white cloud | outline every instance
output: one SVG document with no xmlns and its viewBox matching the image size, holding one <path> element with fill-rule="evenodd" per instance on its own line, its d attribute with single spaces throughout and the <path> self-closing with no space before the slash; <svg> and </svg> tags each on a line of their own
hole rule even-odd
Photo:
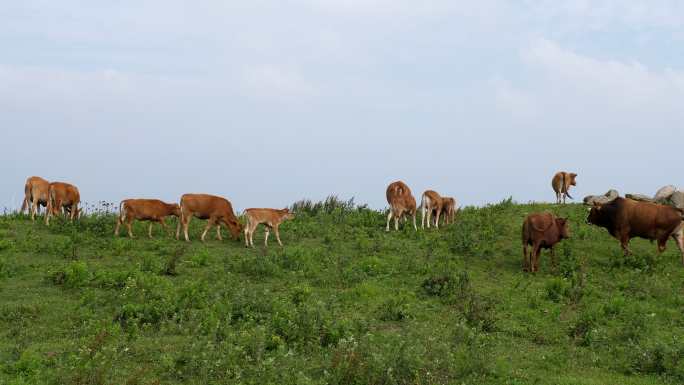
<svg viewBox="0 0 684 385">
<path fill-rule="evenodd" d="M 299 101 L 313 97 L 318 93 L 317 87 L 313 83 L 306 79 L 298 72 L 294 70 L 281 68 L 270 65 L 264 65 L 260 66 L 251 66 L 244 69 L 241 77 L 243 89 L 246 94 L 260 99 L 284 101 Z"/>
</svg>

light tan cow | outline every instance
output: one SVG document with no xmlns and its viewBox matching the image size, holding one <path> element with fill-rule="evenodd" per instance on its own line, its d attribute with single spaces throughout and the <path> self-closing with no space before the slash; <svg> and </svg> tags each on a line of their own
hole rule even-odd
<svg viewBox="0 0 684 385">
<path fill-rule="evenodd" d="M 390 206 L 390 210 L 388 215 L 387 222 L 386 231 L 389 231 L 389 225 L 392 218 L 394 216 L 395 224 L 395 230 L 398 231 L 398 223 L 400 219 L 404 218 L 404 215 L 411 215 L 413 218 L 413 225 L 415 230 L 417 231 L 416 218 L 416 201 L 407 185 L 401 181 L 395 181 L 388 186 L 386 192 L 386 197 Z"/>
<path fill-rule="evenodd" d="M 424 230 L 426 220 L 427 218 L 427 227 L 430 228 L 430 218 L 434 211 L 435 217 L 434 224 L 437 229 L 439 226 L 439 220 L 442 210 L 442 197 L 436 192 L 432 190 L 427 190 L 422 194 L 421 201 L 421 209 L 422 215 L 421 226 Z"/>
<path fill-rule="evenodd" d="M 49 225 L 50 216 L 62 214 L 63 209 L 65 214 L 72 220 L 80 215 L 78 206 L 80 202 L 80 194 L 78 188 L 72 184 L 61 182 L 53 182 L 49 184 L 48 202 L 46 210 L 45 221 L 46 225 Z"/>
<path fill-rule="evenodd" d="M 552 180 L 552 187 L 556 194 L 557 204 L 561 204 L 561 196 L 562 198 L 562 203 L 565 204 L 567 198 L 574 199 L 569 193 L 570 186 L 576 186 L 576 180 L 577 174 L 562 171 L 555 174 Z"/>
<path fill-rule="evenodd" d="M 442 207 L 443 217 L 445 221 L 445 224 L 453 223 L 454 222 L 457 209 L 456 200 L 452 197 L 442 197 Z"/>
<path fill-rule="evenodd" d="M 27 179 L 25 185 L 25 197 L 22 203 L 21 212 L 22 214 L 27 208 L 31 215 L 31 220 L 35 220 L 35 216 L 38 212 L 40 206 L 46 207 L 48 203 L 49 189 L 50 182 L 38 176 L 33 176 L 28 178 Z"/>
<path fill-rule="evenodd" d="M 152 239 L 152 226 L 153 222 L 159 223 L 164 229 L 168 228 L 165 222 L 165 218 L 169 216 L 180 217 L 181 213 L 180 207 L 177 203 L 169 204 L 157 199 L 127 199 L 120 202 L 120 211 L 115 230 L 115 236 L 119 235 L 120 226 L 125 223 L 127 227 L 129 237 L 133 239 L 132 228 L 132 223 L 134 220 L 149 221 L 148 232 L 148 237 Z"/>
<path fill-rule="evenodd" d="M 176 239 L 179 239 L 181 226 L 183 227 L 185 240 L 189 242 L 188 231 L 188 226 L 192 216 L 202 219 L 208 220 L 207 225 L 200 239 L 204 241 L 206 234 L 213 225 L 217 225 L 217 239 L 222 240 L 220 232 L 220 226 L 223 225 L 227 227 L 234 239 L 238 239 L 242 230 L 242 226 L 235 216 L 231 203 L 226 199 L 221 197 L 205 194 L 184 194 L 181 198 L 180 202 L 181 214 L 176 233 Z"/>
<path fill-rule="evenodd" d="M 254 247 L 253 240 L 253 234 L 259 224 L 264 224 L 265 235 L 264 244 L 266 248 L 270 231 L 273 228 L 276 238 L 279 245 L 283 246 L 279 236 L 279 226 L 284 220 L 293 219 L 295 215 L 286 208 L 280 210 L 267 208 L 250 208 L 245 210 L 245 216 L 247 221 L 244 232 L 245 234 L 245 245 Z"/>
</svg>

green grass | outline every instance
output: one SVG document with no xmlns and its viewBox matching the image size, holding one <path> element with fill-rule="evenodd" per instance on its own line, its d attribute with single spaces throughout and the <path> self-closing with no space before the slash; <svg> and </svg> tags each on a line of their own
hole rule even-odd
<svg viewBox="0 0 684 385">
<path fill-rule="evenodd" d="M 274 241 L 266 251 L 262 248 L 263 232 L 259 230 L 256 249 L 245 249 L 243 243 L 230 240 L 199 242 L 203 221 L 192 221 L 190 243 L 176 241 L 168 235 L 147 240 L 145 224 L 135 224 L 137 239 L 113 238 L 114 217 L 106 215 L 89 216 L 74 224 L 56 221 L 49 228 L 18 215 L 0 216 L 0 384 L 174 384 L 178 383 L 279 384 L 684 384 L 684 270 L 674 243 L 659 257 L 654 244 L 633 239 L 634 257 L 623 258 L 618 244 L 605 230 L 585 225 L 586 210 L 578 205 L 515 204 L 509 200 L 482 208 L 466 208 L 458 214 L 456 223 L 443 229 L 415 232 L 407 226 L 401 232 L 384 232 L 385 214 L 346 202 L 319 203 L 299 203 L 297 219 L 281 225 L 282 249 Z M 538 275 L 523 274 L 520 229 L 525 214 L 546 209 L 570 218 L 572 237 L 557 246 L 559 266 L 553 270 L 548 253 L 543 255 Z"/>
</svg>

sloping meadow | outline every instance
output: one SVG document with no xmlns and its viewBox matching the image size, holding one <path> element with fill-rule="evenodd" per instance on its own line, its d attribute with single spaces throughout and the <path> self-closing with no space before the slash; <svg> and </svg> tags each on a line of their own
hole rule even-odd
<svg viewBox="0 0 684 385">
<path fill-rule="evenodd" d="M 282 248 L 273 243 L 265 250 L 261 228 L 255 237 L 256 249 L 244 248 L 244 239 L 217 241 L 211 231 L 205 245 L 198 241 L 204 224 L 195 219 L 191 224 L 191 243 L 180 242 L 155 227 L 156 239 L 146 239 L 146 224 L 135 224 L 136 240 L 113 237 L 115 218 L 108 214 L 90 215 L 73 224 L 57 220 L 49 228 L 17 215 L 0 216 L 0 384 L 166 384 L 170 383 L 319 384 L 606 384 L 679 384 L 684 382 L 684 268 L 673 242 L 661 256 L 649 241 L 633 240 L 633 256 L 623 258 L 618 243 L 603 230 L 585 224 L 586 209 L 579 205 L 516 204 L 510 200 L 479 208 L 467 207 L 458 212 L 456 223 L 438 229 L 415 231 L 403 223 L 399 232 L 384 232 L 386 214 L 331 197 L 323 202 L 302 201 L 294 205 L 297 217 L 281 225 Z M 552 266 L 547 252 L 542 255 L 539 274 L 522 273 L 521 223 L 528 213 L 546 210 L 570 218 L 572 238 L 557 245 L 558 266 Z"/>
</svg>

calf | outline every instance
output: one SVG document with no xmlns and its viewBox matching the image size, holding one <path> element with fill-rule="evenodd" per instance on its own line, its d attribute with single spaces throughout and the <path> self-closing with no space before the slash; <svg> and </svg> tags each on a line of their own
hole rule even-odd
<svg viewBox="0 0 684 385">
<path fill-rule="evenodd" d="M 555 253 L 553 247 L 560 241 L 569 237 L 568 223 L 566 218 L 558 218 L 550 213 L 546 212 L 544 213 L 534 213 L 527 216 L 523 223 L 522 230 L 523 256 L 523 271 L 537 272 L 539 264 L 539 255 L 542 248 L 551 250 L 552 262 L 555 267 L 556 263 Z M 529 256 L 527 246 L 532 245 L 532 250 Z"/>
<path fill-rule="evenodd" d="M 127 227 L 129 237 L 133 239 L 132 228 L 132 222 L 137 219 L 143 221 L 150 221 L 148 229 L 148 237 L 152 239 L 152 226 L 153 222 L 158 222 L 164 229 L 168 229 L 164 219 L 169 216 L 180 217 L 180 207 L 177 203 L 169 204 L 157 199 L 127 199 L 120 202 L 120 211 L 115 230 L 115 235 L 118 236 L 121 224 L 125 223 Z"/>
<path fill-rule="evenodd" d="M 245 210 L 245 214 L 247 222 L 244 230 L 245 236 L 245 244 L 247 247 L 254 246 L 253 241 L 253 235 L 255 230 L 259 224 L 264 224 L 265 235 L 264 244 L 266 248 L 270 230 L 273 229 L 275 233 L 276 238 L 279 245 L 283 246 L 279 236 L 279 225 L 285 220 L 294 218 L 294 214 L 290 212 L 288 208 L 285 208 L 281 210 L 265 208 L 250 208 Z"/>
<path fill-rule="evenodd" d="M 49 225 L 50 216 L 62 214 L 62 209 L 68 217 L 72 220 L 81 214 L 78 208 L 80 201 L 80 194 L 77 187 L 71 184 L 62 182 L 53 182 L 49 184 L 48 201 L 46 210 L 45 221 L 46 225 Z"/>
<path fill-rule="evenodd" d="M 176 239 L 179 239 L 181 226 L 183 227 L 185 240 L 189 242 L 188 231 L 188 226 L 192 216 L 202 219 L 208 220 L 207 225 L 200 239 L 204 241 L 206 234 L 213 225 L 217 225 L 217 238 L 221 241 L 220 226 L 225 225 L 229 230 L 234 239 L 239 239 L 240 232 L 242 231 L 242 226 L 235 216 L 231 203 L 226 199 L 221 197 L 205 194 L 185 194 L 181 197 L 180 204 L 181 214 L 176 233 Z"/>
<path fill-rule="evenodd" d="M 451 197 L 442 197 L 442 211 L 444 214 L 445 224 L 453 223 L 456 215 L 457 208 L 455 199 Z"/>
<path fill-rule="evenodd" d="M 37 176 L 28 177 L 25 183 L 25 195 L 20 212 L 23 213 L 27 208 L 31 215 L 31 220 L 35 220 L 35 216 L 40 206 L 46 207 L 48 203 L 49 188 L 50 184 L 47 180 Z"/>
<path fill-rule="evenodd" d="M 430 228 L 430 218 L 432 213 L 435 212 L 435 220 L 434 224 L 436 228 L 438 228 L 440 215 L 442 211 L 442 197 L 436 192 L 432 190 L 427 190 L 422 194 L 421 201 L 421 209 L 422 215 L 421 226 L 424 230 L 425 226 L 426 216 L 427 218 L 427 227 Z"/>
<path fill-rule="evenodd" d="M 653 203 L 636 201 L 619 197 L 609 203 L 601 204 L 596 203 L 589 211 L 587 222 L 607 229 L 612 236 L 619 240 L 625 255 L 631 254 L 628 244 L 631 238 L 638 237 L 651 240 L 657 240 L 658 252 L 663 252 L 666 248 L 666 242 L 670 237 L 675 240 L 682 255 L 682 261 L 684 265 L 684 225 L 682 221 L 682 211 L 674 207 Z"/>
<path fill-rule="evenodd" d="M 389 231 L 390 220 L 394 217 L 395 222 L 395 230 L 398 231 L 398 221 L 404 217 L 404 215 L 411 215 L 413 218 L 413 222 L 414 230 L 417 231 L 416 218 L 416 201 L 407 185 L 401 181 L 395 181 L 388 186 L 386 192 L 386 197 L 390 207 L 390 211 L 388 215 L 387 222 L 386 231 Z"/>
<path fill-rule="evenodd" d="M 565 204 L 567 198 L 574 199 L 569 193 L 570 186 L 576 186 L 576 181 L 575 179 L 577 175 L 576 173 L 570 173 L 562 171 L 555 174 L 552 180 L 552 187 L 556 193 L 557 203 L 560 204 L 562 199 L 562 203 Z"/>
</svg>

